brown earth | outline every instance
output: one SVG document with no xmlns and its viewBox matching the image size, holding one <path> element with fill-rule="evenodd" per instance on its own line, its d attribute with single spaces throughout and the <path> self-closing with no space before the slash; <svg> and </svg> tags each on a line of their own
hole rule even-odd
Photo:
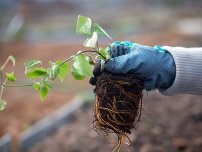
<svg viewBox="0 0 202 152">
<path fill-rule="evenodd" d="M 201 151 L 202 131 L 202 120 L 201 118 L 202 100 L 201 96 L 185 96 L 165 97 L 158 94 L 153 94 L 143 99 L 145 112 L 151 115 L 144 115 L 143 120 L 140 124 L 138 130 L 131 135 L 132 141 L 131 146 L 122 151 L 134 151 L 134 150 L 143 152 L 150 151 Z M 62 85 L 59 81 L 56 81 L 55 89 L 50 92 L 46 101 L 45 102 L 41 102 L 38 95 L 32 91 L 32 88 L 6 88 L 3 96 L 7 103 L 6 109 L 0 113 L 0 137 L 7 133 L 11 133 L 15 140 L 16 145 L 19 134 L 33 124 L 39 120 L 65 104 L 76 94 L 87 89 L 92 88 L 87 82 L 89 80 L 79 81 L 73 81 L 73 79 L 70 75 Z M 77 112 L 74 121 L 70 124 L 68 124 L 62 128 L 52 136 L 47 138 L 42 144 L 32 148 L 32 152 L 61 151 L 111 151 L 113 148 L 113 143 L 116 141 L 107 141 L 111 144 L 109 144 L 95 133 L 92 129 L 92 107 L 90 107 Z M 33 59 L 38 59 L 43 61 L 46 67 L 49 60 L 53 61 L 60 59 L 64 59 L 81 49 L 81 45 L 61 43 L 25 44 L 26 43 L 9 44 L 0 44 L 0 63 L 1 65 L 10 53 L 16 57 L 16 67 L 14 68 L 19 82 L 25 82 L 24 69 L 23 64 L 26 60 Z M 189 44 L 195 44 L 198 39 L 194 37 L 182 37 L 170 31 L 167 32 L 138 37 L 135 41 L 143 44 L 152 45 L 158 44 L 162 45 Z M 10 64 L 8 70 L 9 72 L 12 68 Z"/>
<path fill-rule="evenodd" d="M 130 146 L 125 145 L 121 147 L 121 152 L 198 152 L 202 151 L 202 96 L 182 95 L 175 96 L 171 97 L 167 97 L 155 92 L 150 92 L 147 97 L 146 93 L 143 99 L 143 103 L 144 113 L 142 119 L 139 123 L 137 130 L 133 130 L 130 136 L 132 142 Z M 93 113 L 93 107 L 89 106 L 78 111 L 75 114 L 74 120 L 70 123 L 61 128 L 52 135 L 48 137 L 42 142 L 31 148 L 29 152 L 108 152 L 112 151 L 118 139 L 110 137 L 109 139 L 99 135 L 92 129 Z"/>
</svg>

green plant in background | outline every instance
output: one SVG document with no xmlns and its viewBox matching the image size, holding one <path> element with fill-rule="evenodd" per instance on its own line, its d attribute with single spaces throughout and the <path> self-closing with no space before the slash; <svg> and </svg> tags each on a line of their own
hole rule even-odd
<svg viewBox="0 0 202 152">
<path fill-rule="evenodd" d="M 107 33 L 101 26 L 96 23 L 92 23 L 91 19 L 87 17 L 79 15 L 77 19 L 76 32 L 78 34 L 87 36 L 87 38 L 83 45 L 88 49 L 86 50 L 78 51 L 77 53 L 62 61 L 60 60 L 52 62 L 53 61 L 49 61 L 50 67 L 46 68 L 42 67 L 42 61 L 38 60 L 29 60 L 24 63 L 26 77 L 32 81 L 32 83 L 24 85 L 9 85 L 9 87 L 16 87 L 28 86 L 32 86 L 34 90 L 38 92 L 42 101 L 46 98 L 48 93 L 53 87 L 52 81 L 58 78 L 63 82 L 67 75 L 69 70 L 76 80 L 81 80 L 88 76 L 88 77 L 92 76 L 92 67 L 94 63 L 91 57 L 94 57 L 105 61 L 110 58 L 110 56 L 107 50 L 98 46 L 98 35 L 102 35 L 106 36 L 111 39 L 111 37 Z M 6 61 L 1 68 L 1 87 L 0 106 L 0 110 L 3 110 L 6 104 L 6 102 L 2 98 L 3 91 L 5 87 L 8 87 L 6 84 L 7 80 L 15 82 L 16 78 L 13 72 L 9 73 L 6 73 L 6 77 L 5 81 L 2 80 L 3 70 L 7 64 L 11 60 L 15 66 L 15 61 L 14 57 L 10 56 Z M 69 60 L 73 61 L 71 66 L 66 62 L 71 61 Z"/>
</svg>

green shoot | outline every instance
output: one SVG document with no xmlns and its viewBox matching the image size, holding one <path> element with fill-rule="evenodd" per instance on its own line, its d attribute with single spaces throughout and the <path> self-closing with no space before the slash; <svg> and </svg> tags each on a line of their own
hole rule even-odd
<svg viewBox="0 0 202 152">
<path fill-rule="evenodd" d="M 0 110 L 3 110 L 5 108 L 6 104 L 5 100 L 2 99 L 3 89 L 6 87 L 13 87 L 32 86 L 34 91 L 36 91 L 39 95 L 41 100 L 44 101 L 46 98 L 49 92 L 52 88 L 52 83 L 55 79 L 59 78 L 61 82 L 64 82 L 66 77 L 69 72 L 67 71 L 71 71 L 72 76 L 77 80 L 81 80 L 85 78 L 85 77 L 89 77 L 93 76 L 92 71 L 92 66 L 95 62 L 89 57 L 94 56 L 99 59 L 105 61 L 111 58 L 107 50 L 99 47 L 98 42 L 98 36 L 101 35 L 107 36 L 108 38 L 112 39 L 102 27 L 96 23 L 92 23 L 91 19 L 87 17 L 79 15 L 77 19 L 76 34 L 88 36 L 85 42 L 84 41 L 84 46 L 89 49 L 85 50 L 79 51 L 75 54 L 64 60 L 59 60 L 54 62 L 50 61 L 50 67 L 46 68 L 42 67 L 42 61 L 38 60 L 29 60 L 24 63 L 25 69 L 25 76 L 33 82 L 29 84 L 19 85 L 7 85 L 6 82 L 8 81 L 15 82 L 16 78 L 13 72 L 7 73 L 5 75 L 5 79 L 3 82 L 3 75 L 2 71 L 10 60 L 15 66 L 15 59 L 13 56 L 9 56 L 5 63 L 1 66 L 0 70 L 1 74 L 1 83 L 0 106 Z M 66 62 L 71 60 L 73 62 L 71 66 Z"/>
</svg>

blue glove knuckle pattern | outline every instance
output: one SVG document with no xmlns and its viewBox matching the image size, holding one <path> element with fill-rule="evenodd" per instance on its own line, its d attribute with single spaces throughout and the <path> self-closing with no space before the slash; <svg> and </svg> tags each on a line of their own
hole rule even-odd
<svg viewBox="0 0 202 152">
<path fill-rule="evenodd" d="M 122 74 L 129 73 L 137 73 L 143 75 L 145 78 L 145 89 L 149 91 L 150 90 L 157 88 L 167 88 L 172 85 L 173 82 L 175 77 L 175 66 L 174 61 L 171 55 L 165 50 L 164 50 L 159 46 L 152 47 L 139 45 L 139 44 L 132 43 L 128 41 L 124 41 L 122 42 L 114 42 L 113 45 L 112 58 L 109 62 L 106 63 L 106 70 L 113 73 L 118 73 Z"/>
</svg>

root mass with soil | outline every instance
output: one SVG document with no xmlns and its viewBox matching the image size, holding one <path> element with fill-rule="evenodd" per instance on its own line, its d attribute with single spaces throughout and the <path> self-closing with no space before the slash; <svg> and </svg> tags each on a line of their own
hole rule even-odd
<svg viewBox="0 0 202 152">
<path fill-rule="evenodd" d="M 141 115 L 142 107 L 142 91 L 144 86 L 143 83 L 143 77 L 137 75 L 131 74 L 118 75 L 112 74 L 105 72 L 103 72 L 97 79 L 96 85 L 94 90 L 96 98 L 95 107 L 95 111 L 94 115 L 95 119 L 93 123 L 95 130 L 100 130 L 106 132 L 107 134 L 112 132 L 117 134 L 118 138 L 118 143 L 114 151 L 119 151 L 121 144 L 124 143 L 124 138 L 126 138 L 130 141 L 129 137 L 126 135 L 131 133 L 131 129 L 136 128 L 136 125 L 140 119 Z"/>
</svg>

